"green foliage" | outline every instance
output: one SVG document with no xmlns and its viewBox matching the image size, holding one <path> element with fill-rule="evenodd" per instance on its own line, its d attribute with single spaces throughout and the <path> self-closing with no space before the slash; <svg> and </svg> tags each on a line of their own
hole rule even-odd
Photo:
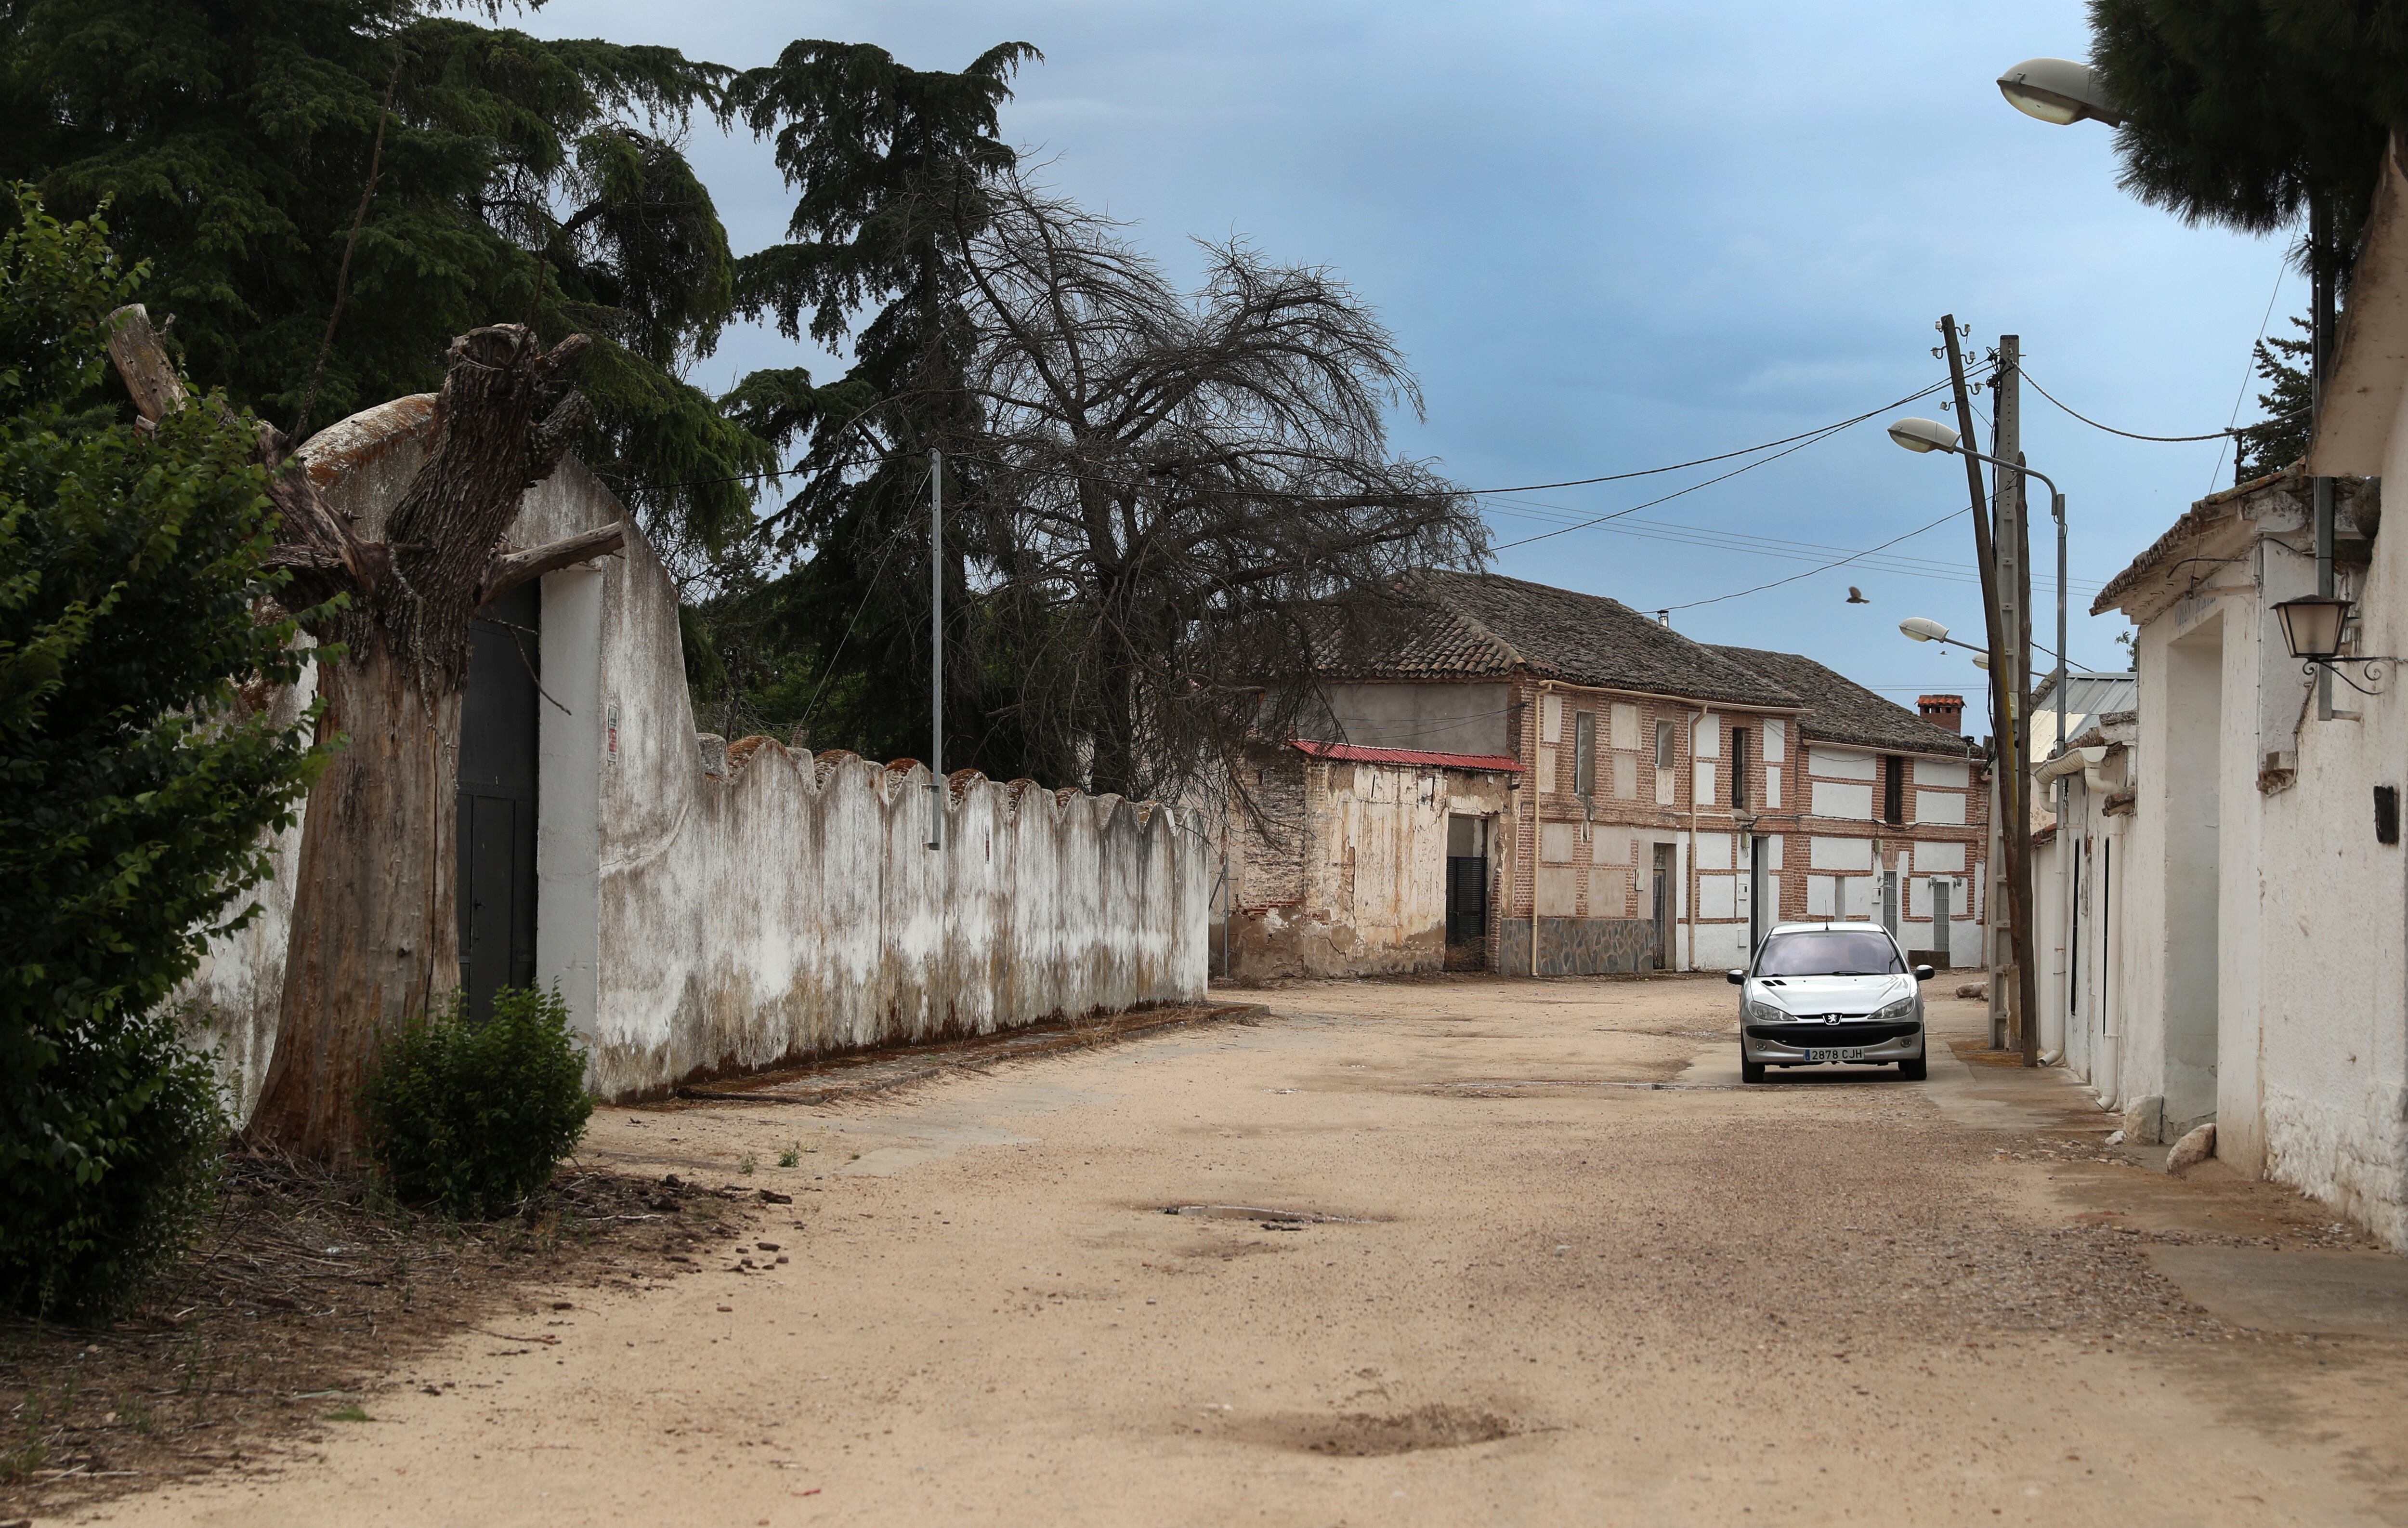
<svg viewBox="0 0 2408 1528">
<path fill-rule="evenodd" d="M 504 1214 L 544 1185 L 582 1136 L 594 1102 L 584 1086 L 584 1054 L 557 991 L 506 987 L 495 998 L 491 1017 L 480 1023 L 467 1016 L 464 995 L 457 994 L 448 1014 L 417 1018 L 386 1038 L 362 1096 L 369 1155 L 396 1194 L 407 1201 L 432 1204 L 461 1218 L 490 1218 Z"/>
<path fill-rule="evenodd" d="M 2340 245 L 2350 247 L 2366 214 L 2387 133 L 2408 127 L 2408 5 L 2382 0 L 2091 0 L 2092 59 L 2127 122 L 2116 136 L 2127 189 L 2186 218 L 2263 233 L 2290 223 L 2312 196 L 2328 199 Z"/>
<path fill-rule="evenodd" d="M 2252 351 L 2255 373 L 2270 386 L 2257 397 L 2267 417 L 2240 432 L 2236 443 L 2235 483 L 2271 473 L 2304 459 L 2313 426 L 2313 384 L 2307 365 L 2312 349 L 2311 340 L 2272 336 L 2257 343 Z M 2305 335 L 2313 328 L 2307 320 L 2293 317 L 2291 324 Z"/>
<path fill-rule="evenodd" d="M 762 442 L 734 424 L 681 372 L 713 349 L 734 296 L 735 266 L 712 202 L 676 138 L 694 110 L 717 111 L 727 71 L 661 48 L 541 38 L 466 20 L 428 0 L 20 0 L 0 7 L 0 175 L 37 182 L 53 207 L 81 211 L 110 198 L 116 236 L 157 266 L 150 298 L 194 374 L 222 383 L 234 400 L 291 426 L 309 398 L 351 231 L 375 158 L 379 167 L 331 353 L 308 416 L 319 425 L 391 397 L 437 387 L 449 339 L 475 325 L 531 317 L 547 341 L 580 328 L 598 341 L 579 377 L 596 414 L 579 454 L 652 521 L 715 541 L 749 523 L 750 490 L 732 479 L 773 465 Z"/>
<path fill-rule="evenodd" d="M 256 909 L 241 900 L 267 872 L 265 834 L 291 824 L 323 756 L 308 741 L 313 716 L 280 728 L 243 700 L 242 685 L 295 681 L 303 661 L 293 619 L 272 610 L 285 579 L 263 567 L 272 527 L 262 469 L 251 463 L 251 426 L 209 400 L 140 432 L 101 398 L 107 314 L 135 293 L 144 272 L 120 268 L 100 222 L 59 223 L 21 187 L 0 249 L 0 1305 L 84 1314 L 106 1311 L 175 1243 L 199 1191 L 195 1171 L 222 1130 L 206 1066 L 181 1046 L 165 1000 L 194 970 L 210 935 L 241 925 Z"/>
<path fill-rule="evenodd" d="M 897 694 L 924 694 L 929 664 L 928 450 L 976 439 L 983 416 L 966 380 L 976 339 L 966 309 L 962 243 L 985 224 L 991 181 L 1017 163 L 997 122 L 1017 68 L 1042 56 L 1024 41 L 990 47 L 959 73 L 909 68 L 878 47 L 807 39 L 790 45 L 774 65 L 737 76 L 728 89 L 731 114 L 773 143 L 779 170 L 797 195 L 787 240 L 739 261 L 738 299 L 748 314 L 775 318 L 783 333 L 834 346 L 858 328 L 852 369 L 824 386 L 797 368 L 752 372 L 723 401 L 747 431 L 784 448 L 800 443 L 799 488 L 765 520 L 765 537 L 796 565 L 780 577 L 725 576 L 700 610 L 724 670 L 719 708 L 782 729 L 808 719 L 814 742 L 891 758 L 925 751 L 925 713 L 892 703 Z M 1029 753 L 1013 724 L 1009 689 L 970 659 L 976 607 L 963 549 L 946 548 L 948 764 L 1005 775 L 1055 773 Z M 973 480 L 958 461 L 948 468 L 958 496 Z"/>
<path fill-rule="evenodd" d="M 179 1011 L 164 1006 L 74 1035 L 40 1074 L 39 1090 L 53 1139 L 83 1146 L 80 1155 L 27 1150 L 22 1139 L 7 1171 L 10 1191 L 0 1213 L 0 1306 L 28 1315 L 82 1320 L 106 1319 L 131 1302 L 148 1278 L 186 1247 L 210 1208 L 219 1160 L 232 1126 L 211 1062 L 184 1043 Z"/>
</svg>

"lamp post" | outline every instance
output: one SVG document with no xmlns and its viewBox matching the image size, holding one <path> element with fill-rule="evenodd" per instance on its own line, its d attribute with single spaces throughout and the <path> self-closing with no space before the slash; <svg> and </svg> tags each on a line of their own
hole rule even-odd
<svg viewBox="0 0 2408 1528">
<path fill-rule="evenodd" d="M 2057 729 L 2056 749 L 2060 752 L 2065 744 L 2065 707 L 2067 620 L 2066 585 L 2068 571 L 2065 497 L 2049 477 L 2020 463 L 2009 463 L 1963 446 L 1956 430 L 1937 421 L 1908 417 L 1889 425 L 1888 436 L 1900 446 L 1915 453 L 1952 452 L 2038 479 L 2050 488 L 2057 540 L 2056 653 L 2056 668 L 2053 679 Z"/>
</svg>

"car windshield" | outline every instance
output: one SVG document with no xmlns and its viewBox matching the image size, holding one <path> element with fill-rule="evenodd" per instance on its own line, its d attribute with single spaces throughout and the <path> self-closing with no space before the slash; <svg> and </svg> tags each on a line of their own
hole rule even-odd
<svg viewBox="0 0 2408 1528">
<path fill-rule="evenodd" d="M 1881 932 L 1836 930 L 1799 931 L 1768 939 L 1759 953 L 1755 973 L 1757 976 L 1858 975 L 1900 974 L 1906 971 L 1892 942 Z"/>
</svg>

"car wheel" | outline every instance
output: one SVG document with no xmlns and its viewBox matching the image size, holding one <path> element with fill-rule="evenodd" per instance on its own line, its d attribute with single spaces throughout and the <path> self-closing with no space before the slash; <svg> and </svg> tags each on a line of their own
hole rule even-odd
<svg viewBox="0 0 2408 1528">
<path fill-rule="evenodd" d="M 1916 1058 L 1898 1063 L 1901 1080 L 1917 1081 L 1926 1080 L 1928 1074 L 1926 1055 L 1919 1054 Z"/>
<path fill-rule="evenodd" d="M 1743 1057 L 1742 1066 L 1743 1083 L 1754 1084 L 1763 1084 L 1767 1079 L 1767 1067 L 1764 1063 L 1746 1060 Z"/>
</svg>

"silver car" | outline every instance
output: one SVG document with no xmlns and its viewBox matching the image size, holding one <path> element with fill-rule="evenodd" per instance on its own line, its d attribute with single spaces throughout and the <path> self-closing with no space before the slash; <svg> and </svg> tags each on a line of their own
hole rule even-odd
<svg viewBox="0 0 2408 1528">
<path fill-rule="evenodd" d="M 1741 1041 L 1743 1081 L 1761 1084 L 1769 1068 L 1828 1064 L 1897 1064 L 1902 1078 L 1921 1081 L 1927 1074 L 1925 1018 L 1919 983 L 1935 974 L 1931 966 L 1910 966 L 1893 935 L 1879 924 L 1829 921 L 1777 925 L 1758 946 L 1751 968 L 1727 971 L 1727 980 L 1741 987 Z"/>
</svg>

